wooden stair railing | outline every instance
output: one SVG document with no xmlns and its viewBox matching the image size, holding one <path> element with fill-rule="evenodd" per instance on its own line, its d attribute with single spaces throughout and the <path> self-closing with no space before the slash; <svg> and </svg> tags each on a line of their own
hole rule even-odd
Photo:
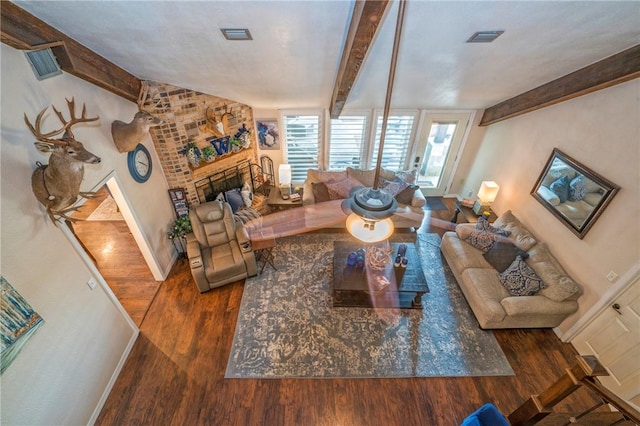
<svg viewBox="0 0 640 426">
<path fill-rule="evenodd" d="M 509 415 L 508 419 L 512 426 L 527 426 L 536 424 L 551 413 L 554 406 L 576 390 L 583 386 L 589 389 L 599 396 L 605 403 L 614 406 L 623 417 L 640 425 L 640 413 L 605 387 L 597 380 L 597 376 L 607 376 L 608 373 L 595 357 L 595 356 L 577 356 L 577 363 L 571 368 L 566 370 L 564 375 L 548 388 L 538 395 L 533 395 Z"/>
</svg>

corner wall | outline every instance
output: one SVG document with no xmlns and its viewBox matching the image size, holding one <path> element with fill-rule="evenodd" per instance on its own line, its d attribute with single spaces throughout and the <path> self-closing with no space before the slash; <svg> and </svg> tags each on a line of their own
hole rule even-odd
<svg viewBox="0 0 640 426">
<path fill-rule="evenodd" d="M 474 161 L 469 171 L 464 188 L 473 188 L 474 196 L 482 180 L 495 180 L 501 188 L 493 207 L 496 212 L 501 213 L 509 209 L 542 241 L 546 242 L 553 253 L 571 276 L 585 288 L 585 293 L 579 301 L 580 310 L 558 327 L 561 333 L 566 331 L 612 286 L 605 277 L 612 269 L 621 277 L 640 259 L 640 135 L 640 78 L 486 127 Z M 622 188 L 582 241 L 577 237 L 529 194 L 553 149 L 557 148 L 584 164 Z"/>
<path fill-rule="evenodd" d="M 110 124 L 114 119 L 130 121 L 137 110 L 136 105 L 68 74 L 41 81 L 35 78 L 22 52 L 2 44 L 0 48 L 1 61 L 1 166 L 0 171 L 1 207 L 0 272 L 46 321 L 30 339 L 14 361 L 2 375 L 0 424 L 88 424 L 103 396 L 137 332 L 100 286 L 91 291 L 86 282 L 93 275 L 61 230 L 53 225 L 31 191 L 30 178 L 36 162 L 48 163 L 47 157 L 36 150 L 33 136 L 24 123 L 23 112 L 33 121 L 40 110 L 53 104 L 68 118 L 68 112 L 64 98 L 75 97 L 77 113 L 85 102 L 88 116 L 101 116 L 98 122 L 74 127 L 74 134 L 91 151 L 102 158 L 101 164 L 86 166 L 82 190 L 90 190 L 113 171 L 117 174 L 156 260 L 164 271 L 171 267 L 173 247 L 165 234 L 174 216 L 161 168 L 155 168 L 149 181 L 144 184 L 137 184 L 128 173 L 126 154 L 119 154 L 111 139 Z M 60 123 L 50 107 L 44 123 L 44 132 L 56 128 Z M 144 143 L 157 161 L 150 139 Z"/>
</svg>

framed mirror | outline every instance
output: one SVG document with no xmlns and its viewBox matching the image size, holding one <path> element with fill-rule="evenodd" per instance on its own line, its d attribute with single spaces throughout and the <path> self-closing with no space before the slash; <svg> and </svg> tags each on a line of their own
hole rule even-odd
<svg viewBox="0 0 640 426">
<path fill-rule="evenodd" d="M 552 153 L 530 194 L 581 239 L 582 239 L 617 193 L 620 187 L 595 172 L 562 152 L 556 148 Z"/>
</svg>

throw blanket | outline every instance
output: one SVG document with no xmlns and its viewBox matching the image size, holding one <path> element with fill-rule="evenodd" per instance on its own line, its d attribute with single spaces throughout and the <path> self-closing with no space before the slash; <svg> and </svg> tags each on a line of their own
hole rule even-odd
<svg viewBox="0 0 640 426">
<path fill-rule="evenodd" d="M 256 210 L 250 207 L 248 207 L 237 211 L 234 215 L 236 219 L 245 224 L 249 221 L 261 217 L 261 214 Z"/>
</svg>

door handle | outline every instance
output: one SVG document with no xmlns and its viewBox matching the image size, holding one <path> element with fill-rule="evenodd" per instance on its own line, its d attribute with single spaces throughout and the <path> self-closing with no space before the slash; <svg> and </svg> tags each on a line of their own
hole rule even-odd
<svg viewBox="0 0 640 426">
<path fill-rule="evenodd" d="M 618 303 L 614 303 L 611 307 L 619 314 L 622 315 L 622 312 L 620 310 L 621 307 L 620 306 Z"/>
</svg>

